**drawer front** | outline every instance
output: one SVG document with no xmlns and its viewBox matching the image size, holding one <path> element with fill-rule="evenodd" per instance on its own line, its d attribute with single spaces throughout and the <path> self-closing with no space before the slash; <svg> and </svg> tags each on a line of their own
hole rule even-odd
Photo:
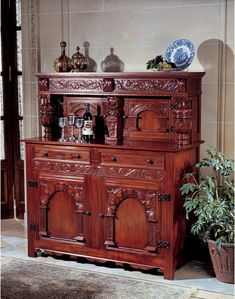
<svg viewBox="0 0 235 299">
<path fill-rule="evenodd" d="M 101 165 L 112 165 L 112 166 L 116 165 L 129 166 L 147 168 L 152 168 L 160 170 L 164 170 L 165 168 L 165 156 L 161 154 L 154 154 L 146 155 L 146 153 L 141 154 L 137 154 L 133 153 L 133 154 L 128 153 L 128 154 L 124 153 L 112 152 L 113 153 L 107 152 L 102 152 L 101 155 Z"/>
<path fill-rule="evenodd" d="M 49 147 L 45 147 L 39 146 L 41 147 L 35 147 L 34 150 L 34 158 L 37 159 L 55 160 L 59 160 L 73 162 L 79 162 L 83 164 L 90 164 L 90 150 L 88 149 L 79 149 L 81 148 L 74 149 L 76 148 L 70 149 L 61 147 L 53 147 L 55 148 Z"/>
</svg>

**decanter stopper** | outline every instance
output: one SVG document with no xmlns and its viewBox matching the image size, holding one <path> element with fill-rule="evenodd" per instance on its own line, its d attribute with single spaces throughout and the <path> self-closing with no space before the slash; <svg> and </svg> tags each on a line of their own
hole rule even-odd
<svg viewBox="0 0 235 299">
<path fill-rule="evenodd" d="M 69 67 L 70 67 L 72 72 L 80 72 L 86 70 L 88 66 L 88 61 L 84 56 L 84 55 L 79 52 L 80 48 L 78 47 L 76 48 L 77 52 L 76 53 L 72 55 L 71 59 L 69 61 Z"/>
<path fill-rule="evenodd" d="M 61 51 L 61 55 L 57 58 L 55 59 L 54 63 L 54 67 L 55 71 L 60 72 L 68 72 L 70 71 L 69 62 L 69 57 L 66 56 L 65 51 L 66 43 L 65 41 L 61 41 L 60 43 Z"/>
</svg>

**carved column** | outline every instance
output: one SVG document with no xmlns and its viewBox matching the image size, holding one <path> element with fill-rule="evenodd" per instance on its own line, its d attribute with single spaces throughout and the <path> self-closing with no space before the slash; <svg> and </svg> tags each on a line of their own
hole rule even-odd
<svg viewBox="0 0 235 299">
<path fill-rule="evenodd" d="M 108 131 L 108 136 L 105 137 L 105 141 L 108 143 L 115 144 L 123 139 L 123 109 L 124 101 L 122 98 L 116 97 L 108 97 L 105 104 L 106 116 L 106 123 Z"/>
<path fill-rule="evenodd" d="M 173 113 L 173 117 L 174 129 L 176 141 L 180 146 L 185 145 L 191 144 L 192 134 L 192 101 L 185 98 L 178 98 L 176 101 L 175 108 Z"/>
<path fill-rule="evenodd" d="M 42 95 L 41 98 L 40 115 L 40 119 L 41 123 L 44 128 L 44 136 L 42 136 L 46 139 L 50 139 L 51 137 L 51 129 L 54 122 L 55 114 L 55 108 L 53 104 L 52 106 L 50 99 L 50 95 Z"/>
</svg>

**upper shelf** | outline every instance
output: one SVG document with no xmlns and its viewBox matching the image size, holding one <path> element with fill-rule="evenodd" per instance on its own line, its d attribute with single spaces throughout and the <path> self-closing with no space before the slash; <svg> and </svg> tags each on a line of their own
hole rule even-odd
<svg viewBox="0 0 235 299">
<path fill-rule="evenodd" d="M 94 73 L 96 72 L 88 73 L 84 72 L 78 73 L 38 73 L 34 74 L 39 78 L 39 91 L 43 94 L 85 94 L 98 95 L 143 96 L 154 96 L 161 95 L 171 96 L 176 93 L 190 93 L 197 94 L 201 93 L 201 79 L 205 73 L 203 72 L 186 72 L 180 71 L 170 72 L 147 71 L 143 72 L 101 73 Z"/>
</svg>

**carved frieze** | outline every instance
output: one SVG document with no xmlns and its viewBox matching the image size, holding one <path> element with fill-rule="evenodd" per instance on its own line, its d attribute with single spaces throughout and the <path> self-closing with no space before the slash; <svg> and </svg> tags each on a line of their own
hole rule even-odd
<svg viewBox="0 0 235 299">
<path fill-rule="evenodd" d="M 145 169 L 125 167 L 118 167 L 94 166 L 82 165 L 74 163 L 65 163 L 50 161 L 45 161 L 33 160 L 33 168 L 36 170 L 55 173 L 74 173 L 82 175 L 93 175 L 113 177 L 122 178 L 126 178 L 144 180 L 154 180 L 165 181 L 165 171 L 161 170 L 149 169 Z"/>
<path fill-rule="evenodd" d="M 103 80 L 101 79 L 73 79 L 69 78 L 71 79 L 51 79 L 49 83 L 49 89 L 52 90 L 65 90 L 70 91 L 77 90 L 75 91 L 84 90 L 98 90 L 102 91 L 103 89 Z"/>
<path fill-rule="evenodd" d="M 120 90 L 131 91 L 158 91 L 179 92 L 184 92 L 185 90 L 185 80 L 181 79 L 151 79 L 146 80 L 142 79 L 115 79 L 115 85 L 116 89 Z"/>
</svg>

